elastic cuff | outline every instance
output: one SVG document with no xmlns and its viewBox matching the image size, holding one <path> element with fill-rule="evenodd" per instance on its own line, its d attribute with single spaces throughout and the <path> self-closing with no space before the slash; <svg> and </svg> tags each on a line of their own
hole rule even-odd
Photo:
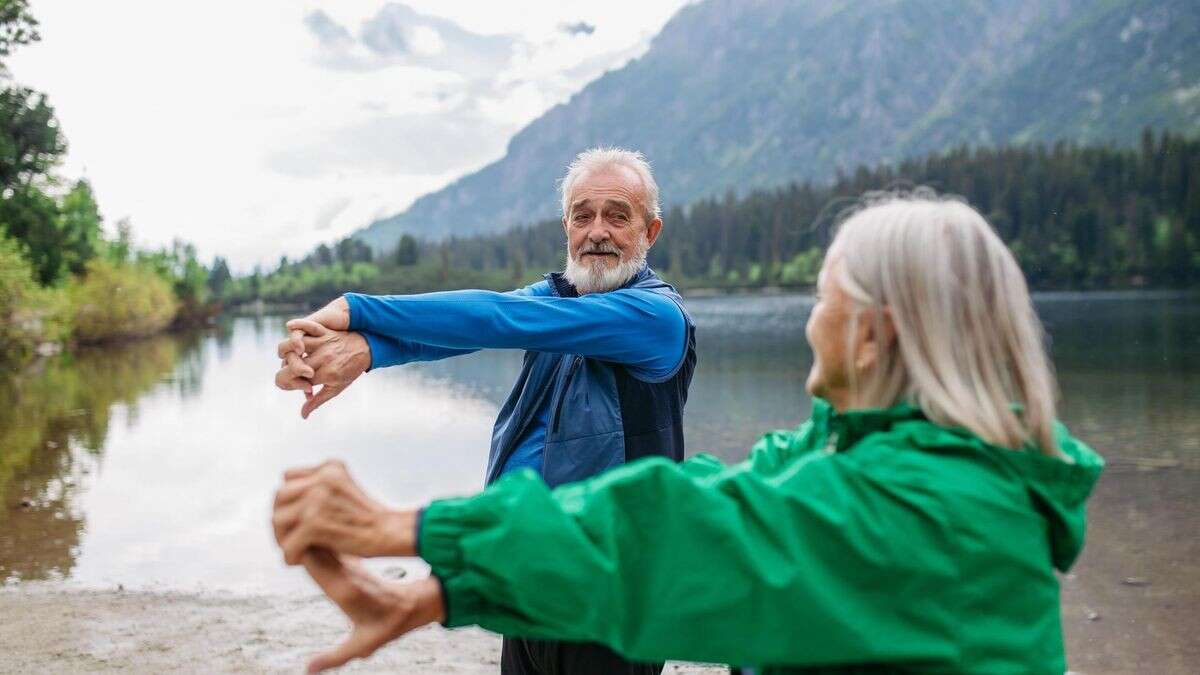
<svg viewBox="0 0 1200 675">
<path fill-rule="evenodd" d="M 455 512 L 462 508 L 453 502 L 462 500 L 442 500 L 433 502 L 419 512 L 417 522 L 416 552 L 431 566 L 431 572 L 441 586 L 445 608 L 444 626 L 449 628 L 477 623 L 482 601 L 474 590 L 474 582 L 464 572 L 462 556 L 458 541 L 464 529 L 455 523 Z"/>
<path fill-rule="evenodd" d="M 404 355 L 396 341 L 367 331 L 357 331 L 366 340 L 370 353 L 370 365 L 368 371 L 375 369 L 399 364 L 404 362 Z"/>
<path fill-rule="evenodd" d="M 485 603 L 480 595 L 475 590 L 475 583 L 464 574 L 447 580 L 437 577 L 442 587 L 445 614 L 445 619 L 442 625 L 447 628 L 453 628 L 480 624 L 483 619 Z"/>
<path fill-rule="evenodd" d="M 421 557 L 433 568 L 434 572 L 445 578 L 456 576 L 464 567 L 458 542 L 464 530 L 455 521 L 455 513 L 460 507 L 453 503 L 460 500 L 435 500 L 422 509 L 418 522 L 416 549 Z"/>
<path fill-rule="evenodd" d="M 423 521 L 425 510 L 425 506 L 417 510 L 415 521 L 414 540 L 414 552 L 417 557 L 421 557 L 420 538 L 421 526 Z"/>
</svg>

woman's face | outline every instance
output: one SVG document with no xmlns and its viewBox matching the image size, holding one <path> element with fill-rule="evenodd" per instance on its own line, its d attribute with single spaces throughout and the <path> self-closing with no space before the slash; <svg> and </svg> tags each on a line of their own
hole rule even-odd
<svg viewBox="0 0 1200 675">
<path fill-rule="evenodd" d="M 808 393 L 826 400 L 838 411 L 846 410 L 850 404 L 850 397 L 848 372 L 847 333 L 853 309 L 852 301 L 836 282 L 833 268 L 838 264 L 836 258 L 827 257 L 818 277 L 817 297 L 806 326 L 806 337 L 814 354 L 814 361 L 806 383 Z"/>
</svg>

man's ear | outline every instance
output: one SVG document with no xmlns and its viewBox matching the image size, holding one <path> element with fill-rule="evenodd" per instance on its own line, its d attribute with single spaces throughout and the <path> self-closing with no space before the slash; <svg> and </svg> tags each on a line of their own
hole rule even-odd
<svg viewBox="0 0 1200 675">
<path fill-rule="evenodd" d="M 661 218 L 655 218 L 647 224 L 646 237 L 647 239 L 648 247 L 653 245 L 661 232 L 662 224 L 663 224 Z"/>
</svg>

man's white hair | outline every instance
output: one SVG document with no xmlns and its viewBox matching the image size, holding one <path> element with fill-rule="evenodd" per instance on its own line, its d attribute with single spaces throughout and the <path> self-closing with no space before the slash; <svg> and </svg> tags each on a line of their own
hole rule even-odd
<svg viewBox="0 0 1200 675">
<path fill-rule="evenodd" d="M 614 147 L 595 147 L 579 153 L 567 168 L 567 172 L 560 182 L 560 189 L 562 204 L 562 213 L 565 218 L 570 208 L 570 198 L 575 184 L 585 175 L 613 167 L 623 167 L 632 170 L 640 179 L 644 192 L 642 205 L 647 223 L 661 216 L 659 201 L 659 190 L 648 162 L 640 152 Z"/>
<path fill-rule="evenodd" d="M 852 368 L 848 373 L 861 405 L 885 408 L 904 398 L 919 406 L 932 420 L 945 426 L 966 428 L 993 444 L 1016 448 L 1032 444 L 1049 454 L 1059 453 L 1053 429 L 1056 385 L 1044 347 L 1043 328 L 1034 310 L 1027 285 L 1012 254 L 980 214 L 965 203 L 921 188 L 911 194 L 870 194 L 863 208 L 842 223 L 826 256 L 834 277 L 858 308 L 883 308 L 891 315 L 897 339 L 883 348 L 875 369 L 858 383 Z M 876 335 L 886 335 L 882 311 L 873 312 Z M 848 342 L 856 334 L 860 313 L 855 311 L 847 335 Z M 849 363 L 855 363 L 851 341 Z"/>
</svg>

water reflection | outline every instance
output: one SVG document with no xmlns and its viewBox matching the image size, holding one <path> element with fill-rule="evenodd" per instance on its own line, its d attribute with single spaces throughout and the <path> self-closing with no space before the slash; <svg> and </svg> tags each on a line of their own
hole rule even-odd
<svg viewBox="0 0 1200 675">
<path fill-rule="evenodd" d="M 198 395 L 204 366 L 194 358 L 199 337 L 183 340 L 160 337 L 117 347 L 83 350 L 39 363 L 32 370 L 0 382 L 0 505 L 0 580 L 7 581 L 63 578 L 72 572 L 85 517 L 77 505 L 77 496 L 88 476 L 99 467 L 115 406 L 124 406 L 130 424 L 137 424 L 140 396 L 175 372 L 181 395 Z"/>
</svg>

